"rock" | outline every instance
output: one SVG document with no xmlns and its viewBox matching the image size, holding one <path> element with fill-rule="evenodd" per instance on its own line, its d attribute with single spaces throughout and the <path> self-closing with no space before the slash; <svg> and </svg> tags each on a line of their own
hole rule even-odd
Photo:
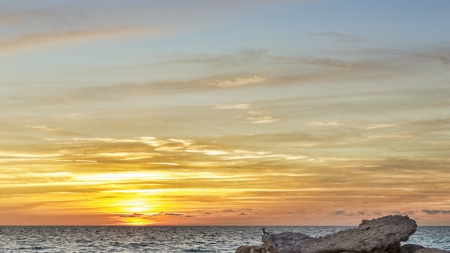
<svg viewBox="0 0 450 253">
<path fill-rule="evenodd" d="M 240 246 L 240 248 L 239 246 L 235 252 L 236 253 L 250 253 L 250 251 L 252 246 Z"/>
<path fill-rule="evenodd" d="M 369 220 L 363 220 L 361 224 L 356 228 L 344 230 L 331 235 L 329 235 L 312 240 L 303 245 L 302 248 L 301 253 L 327 253 L 350 252 L 379 253 L 385 252 L 394 253 L 400 253 L 400 242 L 408 240 L 409 236 L 415 232 L 417 226 L 415 221 L 406 216 L 394 215 L 368 221 Z M 435 253 L 433 252 L 422 252 L 425 253 Z"/>
<path fill-rule="evenodd" d="M 421 249 L 425 248 L 424 247 L 420 245 L 412 244 L 404 244 L 401 248 L 400 253 L 413 253 L 418 250 Z"/>
<path fill-rule="evenodd" d="M 434 248 L 421 248 L 423 249 L 419 249 L 413 253 L 447 253 L 447 251 L 442 250 Z"/>
<path fill-rule="evenodd" d="M 267 251 L 266 250 L 264 246 L 263 246 L 242 246 L 238 247 L 235 253 L 271 253 Z"/>
<path fill-rule="evenodd" d="M 301 233 L 285 232 L 280 234 L 267 234 L 262 236 L 262 240 L 264 244 L 266 250 L 275 253 L 296 253 L 301 251 L 303 245 L 308 242 L 315 239 L 306 235 Z"/>
</svg>

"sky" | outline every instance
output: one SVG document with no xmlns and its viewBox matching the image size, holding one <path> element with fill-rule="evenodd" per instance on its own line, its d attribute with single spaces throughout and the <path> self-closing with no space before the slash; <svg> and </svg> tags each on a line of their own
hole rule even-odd
<svg viewBox="0 0 450 253">
<path fill-rule="evenodd" d="M 450 225 L 450 30 L 449 1 L 441 0 L 296 0 L 147 0 L 39 0 L 0 1 L 0 225 L 147 225 L 151 226 L 220 225 L 297 225 L 357 225 L 363 220 L 394 214 L 408 215 L 422 225 Z"/>
</svg>

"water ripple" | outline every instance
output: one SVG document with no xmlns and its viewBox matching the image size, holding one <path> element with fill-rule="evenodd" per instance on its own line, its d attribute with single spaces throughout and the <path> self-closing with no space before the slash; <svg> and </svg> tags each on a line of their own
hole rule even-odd
<svg viewBox="0 0 450 253">
<path fill-rule="evenodd" d="M 0 227 L 0 252 L 21 252 L 25 253 L 34 252 L 44 253 L 65 252 L 197 252 L 234 252 L 237 247 L 243 245 L 261 245 L 261 227 Z M 450 227 L 419 227 L 408 243 L 419 244 L 428 247 L 433 247 L 450 250 Z M 272 233 L 290 232 L 301 232 L 316 237 L 336 232 L 349 227 L 267 227 L 266 230 Z"/>
</svg>

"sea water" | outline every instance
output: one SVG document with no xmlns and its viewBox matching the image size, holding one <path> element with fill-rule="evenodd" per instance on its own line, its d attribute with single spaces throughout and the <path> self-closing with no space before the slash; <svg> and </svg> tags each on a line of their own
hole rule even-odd
<svg viewBox="0 0 450 253">
<path fill-rule="evenodd" d="M 204 252 L 235 252 L 236 248 L 242 245 L 261 245 L 261 227 L 85 227 L 79 226 L 43 227 L 34 227 L 17 226 L 13 227 L 0 227 L 0 253 L 15 252 L 94 252 Z M 450 250 L 450 227 L 418 227 L 416 233 L 410 237 L 408 243 L 420 244 L 424 246 Z M 273 233 L 290 232 L 300 232 L 315 237 L 333 233 L 350 227 L 266 227 L 266 231 Z"/>
</svg>

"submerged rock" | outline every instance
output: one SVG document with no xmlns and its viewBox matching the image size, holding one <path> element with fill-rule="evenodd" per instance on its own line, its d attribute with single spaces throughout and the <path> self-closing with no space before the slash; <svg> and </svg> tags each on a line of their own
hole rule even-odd
<svg viewBox="0 0 450 253">
<path fill-rule="evenodd" d="M 401 246 L 400 253 L 413 253 L 420 249 L 423 249 L 424 247 L 420 245 L 412 244 L 403 244 L 405 245 Z"/>
<path fill-rule="evenodd" d="M 271 253 L 267 251 L 264 246 L 239 246 L 235 253 Z"/>
<path fill-rule="evenodd" d="M 262 236 L 262 240 L 264 244 L 266 250 L 272 253 L 294 253 L 301 252 L 302 246 L 308 242 L 315 239 L 306 235 L 301 233 L 285 232 L 280 234 L 268 234 Z"/>
<path fill-rule="evenodd" d="M 398 253 L 400 252 L 400 242 L 408 240 L 409 236 L 415 232 L 417 226 L 415 221 L 406 216 L 394 215 L 368 221 L 369 220 L 363 220 L 361 224 L 356 228 L 349 229 L 338 232 L 334 234 L 318 238 L 308 242 L 302 247 L 301 253 L 327 253 L 350 252 L 379 253 L 379 252 Z M 435 253 L 433 252 L 422 252 L 425 253 Z"/>
<path fill-rule="evenodd" d="M 446 253 L 448 252 L 440 249 L 432 248 L 423 248 L 421 249 L 420 249 L 414 252 L 415 253 Z"/>
</svg>

